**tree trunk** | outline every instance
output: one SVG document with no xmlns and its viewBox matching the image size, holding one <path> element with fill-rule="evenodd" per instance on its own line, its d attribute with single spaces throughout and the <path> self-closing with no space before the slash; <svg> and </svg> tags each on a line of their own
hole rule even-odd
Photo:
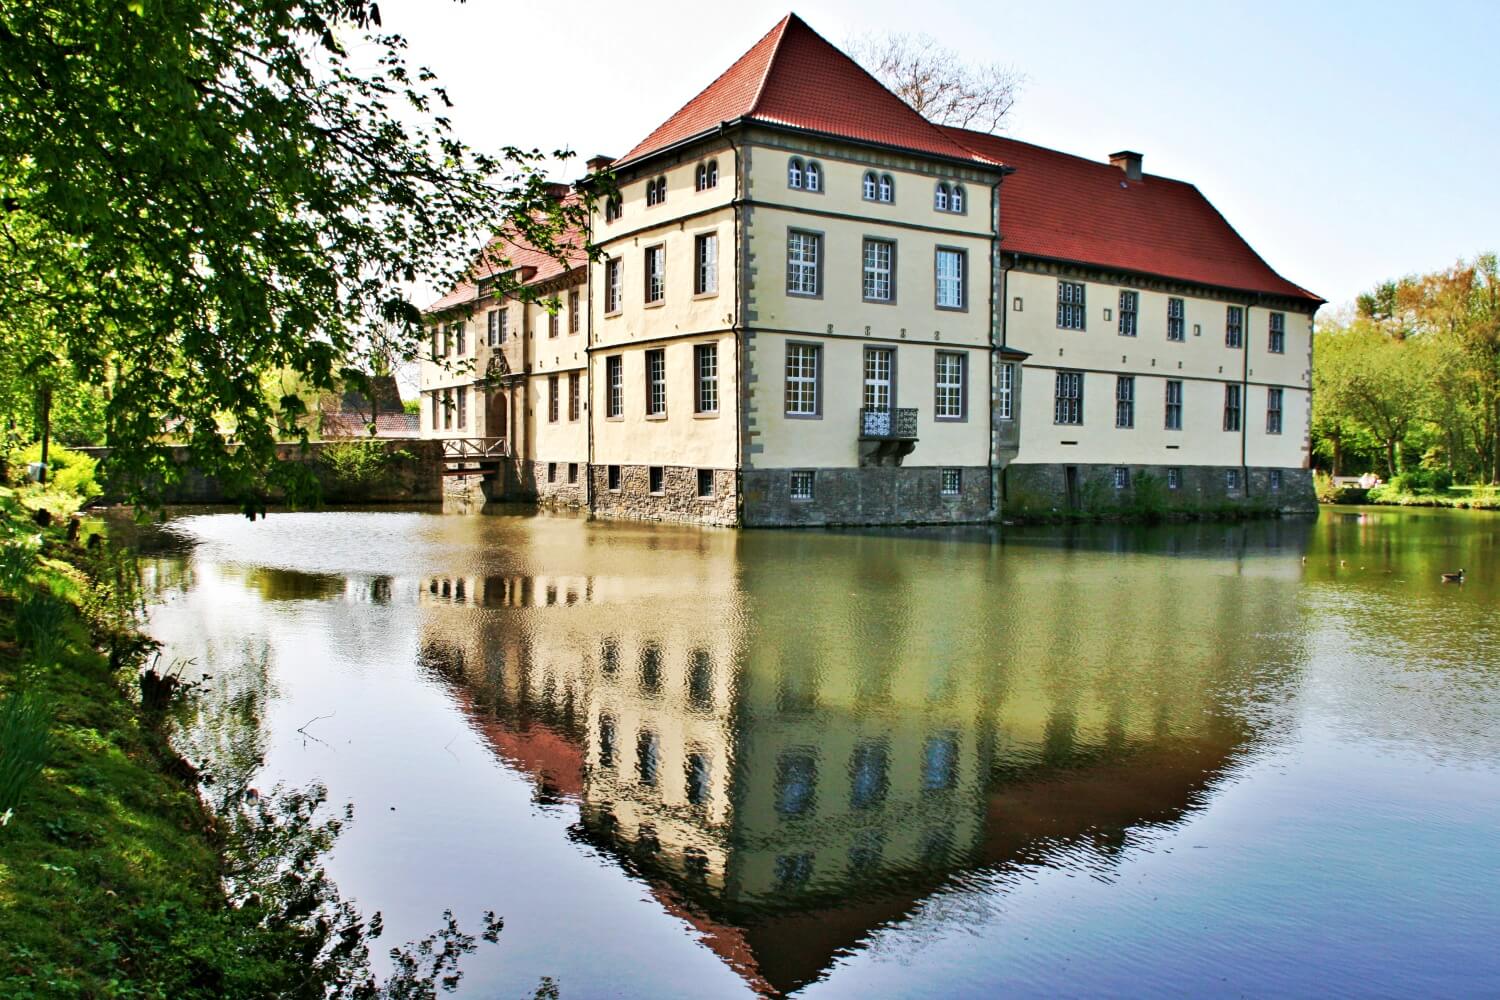
<svg viewBox="0 0 1500 1000">
<path fill-rule="evenodd" d="M 1393 439 L 1386 441 L 1386 454 L 1387 462 L 1388 480 L 1394 478 L 1396 474 L 1396 459 L 1397 441 Z"/>
<path fill-rule="evenodd" d="M 50 420 L 51 388 L 44 386 L 40 391 L 41 450 L 40 457 L 41 466 L 40 483 L 44 486 L 49 480 Z"/>
</svg>

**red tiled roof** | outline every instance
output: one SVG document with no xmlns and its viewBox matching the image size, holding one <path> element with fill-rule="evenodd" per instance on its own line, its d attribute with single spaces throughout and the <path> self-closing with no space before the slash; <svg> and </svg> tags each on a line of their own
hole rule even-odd
<svg viewBox="0 0 1500 1000">
<path fill-rule="evenodd" d="M 534 269 L 523 284 L 536 285 L 581 267 L 586 261 L 585 244 L 586 238 L 581 229 L 570 227 L 558 239 L 567 249 L 560 260 L 518 239 L 514 233 L 502 233 L 492 238 L 478 256 L 470 279 L 460 283 L 427 308 L 427 313 L 435 313 L 475 299 L 477 283 L 494 275 L 513 270 Z M 563 200 L 566 205 L 576 201 L 578 195 L 570 194 Z"/>
<path fill-rule="evenodd" d="M 1149 174 L 1130 182 L 1119 167 L 1003 137 L 955 128 L 944 129 L 953 138 L 1016 170 L 1001 186 L 1001 244 L 1003 251 L 1166 277 L 1226 289 L 1275 294 L 1321 303 L 1323 299 L 1276 274 L 1193 184 Z"/>
<path fill-rule="evenodd" d="M 618 166 L 714 129 L 723 122 L 745 118 L 852 139 L 990 165 L 990 161 L 922 117 L 844 53 L 817 34 L 794 14 L 789 14 L 724 73 L 617 162 Z"/>
</svg>

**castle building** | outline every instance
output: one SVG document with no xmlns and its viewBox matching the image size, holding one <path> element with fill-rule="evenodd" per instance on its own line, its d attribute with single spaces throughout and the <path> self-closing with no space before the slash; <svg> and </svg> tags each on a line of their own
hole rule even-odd
<svg viewBox="0 0 1500 1000">
<path fill-rule="evenodd" d="M 556 260 L 498 237 L 490 255 L 547 302 L 504 302 L 487 290 L 498 272 L 484 269 L 432 306 L 433 356 L 422 364 L 423 435 L 450 439 L 456 483 L 482 482 L 487 497 L 533 498 L 587 508 L 600 515 L 750 526 L 994 521 L 1004 507 L 1023 510 L 1123 501 L 1148 488 L 1181 505 L 1239 502 L 1290 510 L 1312 507 L 1308 438 L 1312 317 L 1322 300 L 1277 275 L 1191 185 L 1143 173 L 1139 153 L 1118 153 L 1106 164 L 927 121 L 794 15 L 788 15 L 720 77 L 621 158 L 590 160 L 590 168 L 610 167 L 618 194 L 597 200 L 586 237 L 600 249 L 598 260 Z"/>
</svg>

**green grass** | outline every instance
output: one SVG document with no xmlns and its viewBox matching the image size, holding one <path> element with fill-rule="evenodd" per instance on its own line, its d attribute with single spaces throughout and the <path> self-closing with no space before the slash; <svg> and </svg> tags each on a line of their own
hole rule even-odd
<svg viewBox="0 0 1500 1000">
<path fill-rule="evenodd" d="M 1500 488 L 1483 484 L 1465 485 L 1456 485 L 1444 490 L 1400 491 L 1393 489 L 1388 484 L 1370 489 L 1365 502 L 1377 505 L 1436 507 L 1482 510 L 1500 510 Z"/>
</svg>

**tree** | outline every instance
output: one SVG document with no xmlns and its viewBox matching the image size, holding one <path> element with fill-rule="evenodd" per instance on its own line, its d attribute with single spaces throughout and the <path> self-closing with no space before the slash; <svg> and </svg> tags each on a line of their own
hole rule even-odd
<svg viewBox="0 0 1500 1000">
<path fill-rule="evenodd" d="M 1382 450 L 1387 477 L 1401 472 L 1401 447 L 1413 425 L 1420 419 L 1422 403 L 1429 384 L 1420 347 L 1395 338 L 1367 320 L 1358 319 L 1347 325 L 1331 325 L 1320 329 L 1314 347 L 1315 366 L 1313 393 L 1323 423 L 1348 421 L 1372 434 Z"/>
<path fill-rule="evenodd" d="M 931 122 L 991 133 L 999 131 L 1026 80 L 1023 74 L 999 63 L 970 64 L 928 35 L 893 34 L 880 36 L 866 35 L 851 39 L 846 47 L 850 55 L 890 90 Z"/>
<path fill-rule="evenodd" d="M 548 195 L 541 152 L 507 148 L 492 156 L 474 151 L 456 139 L 443 112 L 449 101 L 430 71 L 406 67 L 401 37 L 383 33 L 373 0 L 40 0 L 0 7 L 0 338 L 10 351 L 21 316 L 30 327 L 27 350 L 56 357 L 71 381 L 100 394 L 111 481 L 148 502 L 179 474 L 163 447 L 168 429 L 190 447 L 192 461 L 257 513 L 275 491 L 301 501 L 315 495 L 311 472 L 303 463 L 276 461 L 278 433 L 303 436 L 299 397 L 267 400 L 261 388 L 268 372 L 291 371 L 311 390 L 326 390 L 376 369 L 376 357 L 413 360 L 423 345 L 421 312 L 410 299 L 419 274 L 441 288 L 462 278 L 475 246 L 502 227 L 557 257 L 588 207 Z M 13 384 L 0 392 L 7 407 L 20 395 Z M 503 278 L 499 292 L 529 295 Z"/>
</svg>

